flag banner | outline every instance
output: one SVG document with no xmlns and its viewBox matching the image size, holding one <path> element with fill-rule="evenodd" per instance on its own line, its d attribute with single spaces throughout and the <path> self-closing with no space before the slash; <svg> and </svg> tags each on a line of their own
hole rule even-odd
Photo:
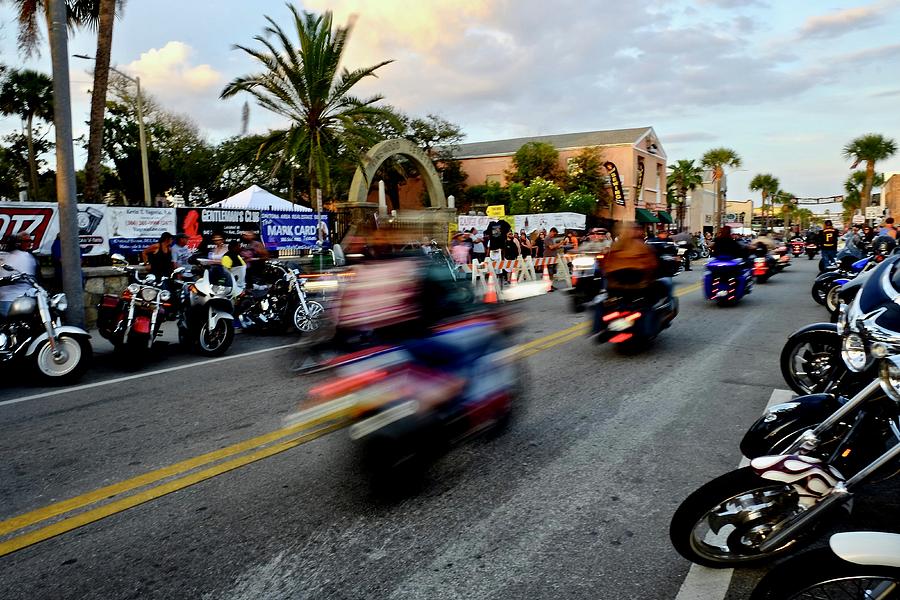
<svg viewBox="0 0 900 600">
<path fill-rule="evenodd" d="M 620 175 L 615 164 L 611 162 L 607 162 L 602 166 L 607 170 L 611 183 L 614 201 L 617 205 L 624 206 L 626 203 Z"/>
<path fill-rule="evenodd" d="M 841 195 L 836 196 L 812 198 L 792 198 L 792 200 L 798 204 L 819 204 L 838 203 L 843 202 L 845 196 Z"/>
<path fill-rule="evenodd" d="M 317 241 L 327 242 L 328 220 L 328 214 L 321 215 L 321 222 L 315 213 L 304 213 L 292 211 L 262 211 L 260 217 L 260 228 L 262 240 L 269 250 L 290 250 L 313 249 L 317 247 Z"/>
</svg>

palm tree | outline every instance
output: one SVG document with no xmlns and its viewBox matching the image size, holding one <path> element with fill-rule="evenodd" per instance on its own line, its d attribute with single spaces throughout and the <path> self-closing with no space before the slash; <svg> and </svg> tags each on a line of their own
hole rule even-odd
<svg viewBox="0 0 900 600">
<path fill-rule="evenodd" d="M 797 206 L 794 201 L 795 195 L 784 190 L 778 190 L 771 198 L 771 204 L 780 204 L 782 214 L 785 239 L 786 241 L 791 228 L 791 221 L 797 211 Z"/>
<path fill-rule="evenodd" d="M 846 180 L 844 184 L 845 194 L 843 204 L 845 209 L 852 214 L 857 209 L 862 208 L 862 191 L 865 185 L 866 175 L 866 171 L 854 171 Z M 875 175 L 872 184 L 872 188 L 880 187 L 884 185 L 884 175 L 879 173 Z"/>
<path fill-rule="evenodd" d="M 37 195 L 37 163 L 33 135 L 33 122 L 36 117 L 48 123 L 53 123 L 53 82 L 50 76 L 34 70 L 12 70 L 0 84 L 0 113 L 7 115 L 18 115 L 25 123 L 25 131 L 28 155 L 29 175 L 29 197 L 35 199 Z"/>
<path fill-rule="evenodd" d="M 393 61 L 383 61 L 373 66 L 350 71 L 345 68 L 338 71 L 352 28 L 352 23 L 345 27 L 333 27 L 331 11 L 321 15 L 306 12 L 300 13 L 293 5 L 288 5 L 293 17 L 293 24 L 298 41 L 293 43 L 282 28 L 270 17 L 265 17 L 269 24 L 263 34 L 254 38 L 264 49 L 258 50 L 239 45 L 235 46 L 260 63 L 263 71 L 235 78 L 221 92 L 221 98 L 229 98 L 242 91 L 251 94 L 259 105 L 289 120 L 291 125 L 286 129 L 271 132 L 260 147 L 260 152 L 276 149 L 281 150 L 282 160 L 297 159 L 308 170 L 311 199 L 318 188 L 327 194 L 330 187 L 330 160 L 340 148 L 343 135 L 359 120 L 378 116 L 390 118 L 386 110 L 372 105 L 383 98 L 379 94 L 362 100 L 350 94 L 352 88 L 363 79 L 375 75 L 375 71 Z"/>
<path fill-rule="evenodd" d="M 861 203 L 866 206 L 870 205 L 871 194 L 875 181 L 875 163 L 889 158 L 897 152 L 897 144 L 893 139 L 887 138 L 879 134 L 866 134 L 855 139 L 844 146 L 842 153 L 845 159 L 854 160 L 850 169 L 856 169 L 860 162 L 866 162 L 864 182 L 860 194 Z"/>
<path fill-rule="evenodd" d="M 41 18 L 47 19 L 47 3 L 43 0 L 2 0 L 7 4 L 12 5 L 17 13 L 18 28 L 17 41 L 20 52 L 27 58 L 32 56 L 39 55 L 39 45 L 41 38 L 39 25 Z M 67 23 L 70 29 L 86 24 L 93 26 L 96 22 L 99 8 L 98 1 L 104 0 L 66 0 Z"/>
<path fill-rule="evenodd" d="M 739 155 L 734 150 L 727 148 L 721 147 L 712 149 L 706 152 L 701 159 L 701 165 L 705 168 L 712 169 L 716 203 L 715 208 L 715 226 L 721 228 L 724 211 L 724 203 L 721 194 L 721 180 L 724 175 L 724 168 L 740 168 L 742 161 Z"/>
<path fill-rule="evenodd" d="M 675 199 L 678 205 L 678 222 L 679 230 L 683 229 L 685 212 L 686 198 L 688 190 L 692 191 L 703 185 L 703 169 L 700 165 L 695 165 L 693 160 L 679 160 L 674 164 L 669 166 L 670 172 L 668 176 L 667 181 L 674 191 Z"/>
<path fill-rule="evenodd" d="M 767 232 L 769 229 L 769 213 L 767 213 L 766 204 L 769 197 L 777 193 L 779 188 L 779 180 L 771 174 L 766 173 L 755 175 L 748 186 L 751 191 L 760 191 L 762 199 L 762 210 L 764 221 L 764 227 Z"/>
<path fill-rule="evenodd" d="M 797 209 L 794 214 L 795 218 L 799 223 L 801 231 L 808 228 L 811 224 L 813 218 L 813 214 L 811 210 L 803 208 L 804 209 Z"/>
</svg>

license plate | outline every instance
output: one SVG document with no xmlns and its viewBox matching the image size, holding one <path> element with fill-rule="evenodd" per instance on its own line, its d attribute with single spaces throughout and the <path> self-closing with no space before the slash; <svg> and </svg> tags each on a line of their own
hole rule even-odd
<svg viewBox="0 0 900 600">
<path fill-rule="evenodd" d="M 627 329 L 632 326 L 632 321 L 627 319 L 621 318 L 620 319 L 616 319 L 611 322 L 608 327 L 609 330 L 618 332 L 623 331 Z"/>
</svg>

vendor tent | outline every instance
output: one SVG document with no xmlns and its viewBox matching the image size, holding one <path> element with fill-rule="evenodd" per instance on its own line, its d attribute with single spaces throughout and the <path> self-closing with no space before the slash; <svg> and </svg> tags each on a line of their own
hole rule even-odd
<svg viewBox="0 0 900 600">
<path fill-rule="evenodd" d="M 292 203 L 277 196 L 255 185 L 253 185 L 248 188 L 236 194 L 217 203 L 210 205 L 210 207 L 236 209 L 289 211 L 312 212 L 312 209 L 301 205 Z"/>
</svg>

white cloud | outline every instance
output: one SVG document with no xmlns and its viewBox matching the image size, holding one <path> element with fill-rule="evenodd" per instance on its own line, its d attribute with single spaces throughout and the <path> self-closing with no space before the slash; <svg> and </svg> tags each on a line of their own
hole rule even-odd
<svg viewBox="0 0 900 600">
<path fill-rule="evenodd" d="M 885 8 L 885 3 L 876 3 L 871 5 L 840 10 L 825 14 L 809 17 L 799 30 L 799 37 L 804 38 L 834 38 L 856 30 L 864 29 L 876 26 L 882 23 L 882 14 Z"/>
</svg>

